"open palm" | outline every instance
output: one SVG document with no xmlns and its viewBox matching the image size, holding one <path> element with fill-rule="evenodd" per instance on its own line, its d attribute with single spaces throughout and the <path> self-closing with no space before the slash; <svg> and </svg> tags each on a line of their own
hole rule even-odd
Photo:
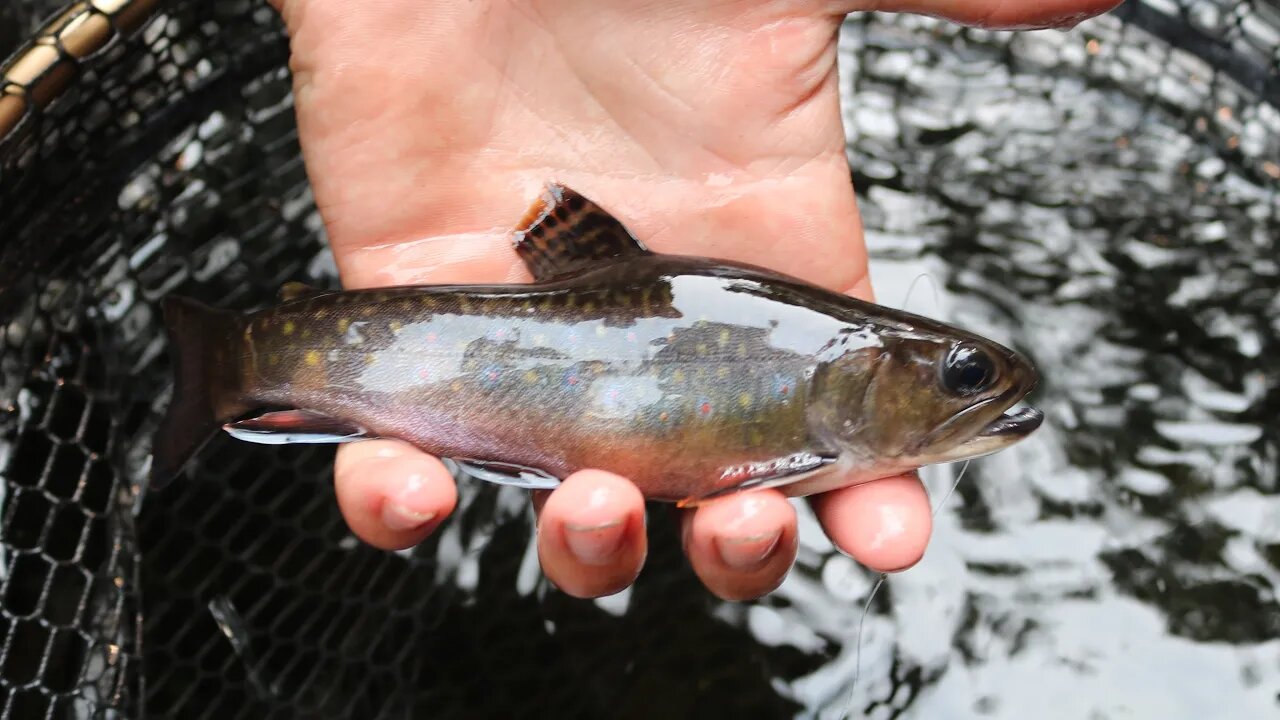
<svg viewBox="0 0 1280 720">
<path fill-rule="evenodd" d="M 297 109 L 307 167 L 344 283 L 348 287 L 441 282 L 523 282 L 529 278 L 509 245 L 513 226 L 549 179 L 574 187 L 614 213 L 653 250 L 753 262 L 869 299 L 865 250 L 849 174 L 838 104 L 836 41 L 840 21 L 854 4 L 803 0 L 585 0 L 434 2 L 415 0 L 277 0 L 291 34 Z M 567 592 L 584 597 L 615 592 L 634 580 L 647 550 L 641 494 L 624 478 L 591 469 L 577 473 L 539 503 L 539 553 L 546 574 Z M 354 532 L 373 545 L 393 549 L 418 543 L 452 510 L 457 498 L 452 479 L 439 461 L 397 441 L 377 440 L 341 447 L 335 468 L 339 503 Z M 694 568 L 713 591 L 725 598 L 751 598 L 777 587 L 795 559 L 796 518 L 790 502 L 773 490 L 734 495 L 684 513 L 684 543 Z M 870 566 L 885 571 L 909 567 L 922 556 L 930 531 L 929 503 L 917 478 L 897 476 L 812 498 L 817 515 L 835 544 Z M 1072 22 L 1115 5 L 1115 0 L 916 0 L 883 9 L 930 12 L 968 23 L 1021 27 Z"/>
</svg>

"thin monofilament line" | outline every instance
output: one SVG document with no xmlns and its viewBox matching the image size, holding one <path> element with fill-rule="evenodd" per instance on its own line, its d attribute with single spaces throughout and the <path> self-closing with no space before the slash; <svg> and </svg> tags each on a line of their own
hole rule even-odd
<svg viewBox="0 0 1280 720">
<path fill-rule="evenodd" d="M 933 509 L 932 514 L 935 519 L 938 513 L 957 488 L 964 476 L 972 460 L 966 460 L 961 470 L 953 484 L 944 495 L 938 503 Z"/>
<path fill-rule="evenodd" d="M 903 300 L 902 309 L 909 312 L 910 303 L 912 295 L 917 284 L 922 280 L 928 280 L 932 292 L 933 302 L 933 307 L 930 312 L 937 313 L 940 309 L 940 300 L 938 292 L 938 287 L 932 276 L 927 273 L 921 273 L 914 278 L 910 284 Z"/>
<path fill-rule="evenodd" d="M 888 573 L 881 573 L 879 578 L 869 594 L 860 619 L 855 641 L 855 672 L 845 717 L 849 717 L 847 709 L 852 707 L 854 701 L 853 692 L 857 688 L 860 677 L 861 652 L 862 648 L 861 641 L 865 621 L 869 613 L 870 606 L 880 588 L 887 579 Z M 936 518 L 938 513 L 958 487 L 969 467 L 971 460 L 966 460 L 952 485 L 933 509 L 931 515 Z"/>
</svg>

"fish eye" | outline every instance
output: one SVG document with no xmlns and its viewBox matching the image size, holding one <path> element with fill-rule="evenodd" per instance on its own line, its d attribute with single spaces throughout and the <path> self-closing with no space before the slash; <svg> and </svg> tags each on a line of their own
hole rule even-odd
<svg viewBox="0 0 1280 720">
<path fill-rule="evenodd" d="M 941 380 L 944 387 L 952 393 L 962 396 L 977 394 L 990 386 L 996 375 L 995 363 L 987 353 L 980 349 L 971 345 L 956 345 L 948 354 L 941 369 Z"/>
</svg>

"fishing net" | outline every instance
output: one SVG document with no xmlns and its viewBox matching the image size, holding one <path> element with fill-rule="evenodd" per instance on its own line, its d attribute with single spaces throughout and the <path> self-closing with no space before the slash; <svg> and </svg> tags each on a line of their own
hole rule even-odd
<svg viewBox="0 0 1280 720">
<path fill-rule="evenodd" d="M 184 480 L 161 494 L 144 491 L 149 436 L 168 400 L 169 366 L 156 303 L 172 291 L 238 310 L 268 303 L 285 280 L 337 283 L 298 149 L 283 30 L 274 12 L 257 0 L 97 0 L 72 4 L 19 0 L 0 11 L 0 256 L 0 718 L 791 717 L 1026 717 L 1051 700 L 1069 717 L 1259 717 L 1276 712 L 1280 685 L 1280 500 L 1276 500 L 1280 265 L 1280 7 L 1267 1 L 1136 0 L 1068 32 L 1008 33 L 961 29 L 929 18 L 853 14 L 843 30 L 840 55 L 851 168 L 861 198 L 879 293 L 892 305 L 916 273 L 937 279 L 939 305 L 914 308 L 957 321 L 1030 352 L 1046 379 L 1037 401 L 1051 416 L 1045 429 L 1016 449 L 974 464 L 938 521 L 938 536 L 922 566 L 889 580 L 863 617 L 873 578 L 834 550 L 804 513 L 799 564 L 780 591 L 756 603 L 715 602 L 684 564 L 668 514 L 651 512 L 652 555 L 633 590 L 593 603 L 564 598 L 539 578 L 525 495 L 463 480 L 458 513 L 428 543 L 393 554 L 367 548 L 345 529 L 332 494 L 330 448 L 266 447 L 215 439 Z M 940 496 L 954 476 L 942 468 L 929 475 Z"/>
</svg>

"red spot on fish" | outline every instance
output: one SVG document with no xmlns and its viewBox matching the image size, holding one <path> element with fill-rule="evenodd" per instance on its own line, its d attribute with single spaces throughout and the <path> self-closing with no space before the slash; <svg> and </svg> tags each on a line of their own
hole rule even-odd
<svg viewBox="0 0 1280 720">
<path fill-rule="evenodd" d="M 637 337 L 634 331 L 632 331 L 627 333 L 626 338 L 629 342 L 637 342 Z"/>
<path fill-rule="evenodd" d="M 705 401 L 700 405 L 700 410 L 701 414 L 706 415 L 711 412 L 711 404 Z"/>
<path fill-rule="evenodd" d="M 427 342 L 435 342 L 439 338 L 435 332 L 429 332 L 426 337 Z"/>
<path fill-rule="evenodd" d="M 789 392 L 789 386 L 784 385 L 781 389 L 781 393 L 786 396 Z"/>
<path fill-rule="evenodd" d="M 423 368 L 418 371 L 419 378 L 424 380 L 428 379 L 430 373 L 428 369 Z"/>
</svg>

